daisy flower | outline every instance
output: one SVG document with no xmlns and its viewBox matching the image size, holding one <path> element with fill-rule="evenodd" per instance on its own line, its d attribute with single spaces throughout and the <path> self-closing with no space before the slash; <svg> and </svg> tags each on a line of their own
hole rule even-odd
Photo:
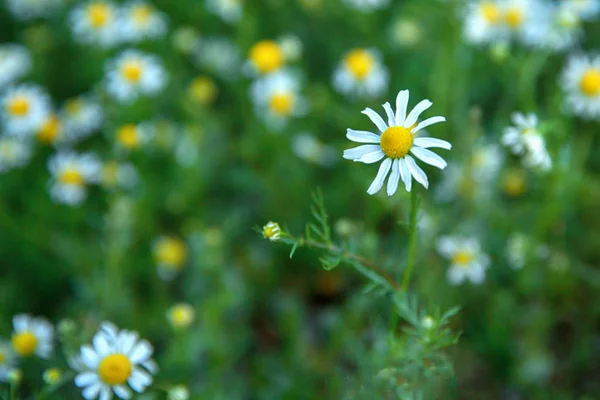
<svg viewBox="0 0 600 400">
<path fill-rule="evenodd" d="M 440 254 L 451 262 L 451 264 L 447 272 L 447 278 L 451 284 L 458 285 L 467 280 L 474 284 L 481 284 L 485 279 L 485 270 L 489 267 L 490 261 L 488 256 L 481 251 L 479 241 L 475 238 L 469 238 L 454 236 L 444 236 L 439 239 L 437 243 L 437 249 Z"/>
<path fill-rule="evenodd" d="M 190 304 L 184 303 L 176 304 L 169 309 L 167 313 L 167 318 L 172 327 L 176 329 L 185 329 L 189 327 L 194 321 L 195 317 L 195 313 L 194 309 Z"/>
<path fill-rule="evenodd" d="M 254 74 L 270 74 L 282 68 L 285 62 L 285 58 L 283 50 L 279 44 L 272 40 L 264 40 L 255 44 L 249 51 L 247 64 L 250 71 Z"/>
<path fill-rule="evenodd" d="M 189 400 L 190 396 L 189 389 L 184 385 L 177 385 L 169 389 L 167 397 L 168 400 Z"/>
<path fill-rule="evenodd" d="M 361 112 L 368 116 L 377 128 L 376 133 L 365 131 L 347 130 L 347 138 L 352 141 L 366 144 L 344 151 L 343 157 L 349 160 L 370 164 L 375 163 L 383 159 L 376 177 L 366 192 L 371 195 L 375 194 L 382 188 L 386 178 L 391 170 L 387 188 L 388 197 L 396 192 L 400 178 L 404 183 L 407 191 L 411 191 L 413 178 L 427 189 L 429 185 L 427 175 L 417 164 L 412 156 L 430 165 L 443 169 L 447 166 L 447 162 L 427 148 L 436 148 L 451 149 L 451 144 L 446 141 L 429 137 L 415 137 L 418 132 L 430 125 L 445 121 L 444 117 L 438 116 L 427 119 L 417 124 L 418 117 L 433 104 L 428 100 L 424 100 L 418 103 L 412 111 L 407 115 L 407 111 L 409 99 L 409 90 L 403 90 L 398 93 L 396 101 L 396 109 L 395 114 L 388 102 L 383 105 L 387 118 L 387 122 L 373 110 L 368 108 Z"/>
<path fill-rule="evenodd" d="M 344 0 L 344 3 L 349 7 L 358 10 L 362 12 L 369 12 L 385 8 L 390 4 L 390 0 Z"/>
<path fill-rule="evenodd" d="M 209 37 L 200 41 L 194 53 L 195 62 L 200 66 L 225 79 L 231 79 L 235 77 L 239 74 L 241 59 L 240 50 L 235 44 L 225 37 Z"/>
<path fill-rule="evenodd" d="M 166 85 L 168 76 L 159 58 L 153 55 L 149 55 L 136 50 L 125 50 L 114 60 L 108 64 L 106 76 L 106 84 L 108 93 L 114 98 L 122 103 L 131 103 L 142 95 L 146 96 L 155 95 L 161 91 Z"/>
<path fill-rule="evenodd" d="M 0 116 L 5 133 L 21 136 L 26 136 L 33 135 L 42 125 L 50 113 L 50 100 L 44 89 L 31 84 L 21 84 L 21 85 L 7 89 L 1 100 L 2 110 Z"/>
<path fill-rule="evenodd" d="M 544 138 L 540 135 L 536 135 L 538 136 L 534 136 L 529 140 L 526 153 L 522 160 L 524 165 L 529 168 L 538 169 L 542 171 L 547 171 L 551 169 L 552 165 L 552 160 L 547 150 L 546 144 Z"/>
<path fill-rule="evenodd" d="M 122 27 L 118 8 L 112 2 L 103 0 L 94 0 L 75 6 L 70 15 L 71 28 L 74 40 L 82 44 L 87 44 L 98 45 L 107 48 L 115 45 L 122 39 L 120 28 Z"/>
<path fill-rule="evenodd" d="M 213 103 L 217 96 L 219 91 L 219 89 L 217 85 L 213 79 L 207 76 L 199 76 L 193 80 L 190 84 L 188 88 L 188 94 L 191 100 L 202 105 L 207 105 Z"/>
<path fill-rule="evenodd" d="M 15 354 L 10 343 L 0 340 L 0 383 L 6 382 L 8 379 L 8 372 L 14 368 L 16 359 Z"/>
<path fill-rule="evenodd" d="M 18 356 L 25 357 L 29 357 L 35 355 L 41 358 L 48 358 L 51 354 L 53 350 L 54 330 L 52 324 L 43 318 L 34 317 L 23 314 L 13 317 L 13 333 L 11 339 L 12 346 L 14 351 Z"/>
<path fill-rule="evenodd" d="M 302 133 L 294 136 L 291 143 L 292 149 L 297 156 L 302 159 L 325 167 L 328 167 L 334 164 L 338 160 L 337 150 L 331 146 L 324 144 L 317 138 L 313 135 L 306 133 Z"/>
<path fill-rule="evenodd" d="M 38 18 L 48 18 L 64 5 L 64 0 L 7 0 L 6 3 L 8 10 L 18 19 L 23 21 Z"/>
<path fill-rule="evenodd" d="M 354 49 L 347 53 L 333 75 L 333 85 L 336 90 L 350 97 L 376 97 L 381 95 L 386 91 L 388 84 L 388 71 L 382 63 L 380 54 L 376 50 L 370 49 Z"/>
<path fill-rule="evenodd" d="M 500 3 L 502 20 L 503 33 L 504 37 L 514 37 L 527 41 L 530 35 L 536 36 L 535 29 L 541 29 L 544 18 L 544 10 L 542 5 L 536 0 L 506 0 Z"/>
<path fill-rule="evenodd" d="M 160 278 L 164 280 L 172 280 L 176 275 L 184 266 L 188 257 L 186 245 L 184 241 L 178 238 L 166 236 L 162 236 L 155 240 L 152 246 L 152 251 L 154 260 L 157 266 L 157 270 Z"/>
<path fill-rule="evenodd" d="M 124 38 L 129 41 L 138 42 L 147 39 L 155 39 L 163 37 L 166 33 L 167 29 L 166 17 L 163 14 L 156 10 L 154 6 L 144 1 L 135 0 L 125 5 L 122 10 L 123 19 L 121 27 Z"/>
<path fill-rule="evenodd" d="M 243 8 L 242 6 L 243 0 L 205 0 L 205 4 L 208 11 L 215 15 L 219 16 L 222 20 L 230 24 L 234 24 L 238 22 L 242 18 L 243 12 Z"/>
<path fill-rule="evenodd" d="M 497 1 L 493 0 L 479 0 L 477 1 L 471 1 L 466 7 L 464 15 L 464 36 L 470 43 L 477 44 L 488 43 L 498 39 L 502 23 L 502 11 Z"/>
<path fill-rule="evenodd" d="M 70 205 L 77 205 L 85 200 L 87 193 L 87 185 L 98 182 L 100 178 L 101 164 L 94 154 L 77 154 L 70 151 L 56 153 L 48 162 L 48 167 L 51 174 L 50 191 L 52 198 L 58 202 Z"/>
<path fill-rule="evenodd" d="M 597 16 L 600 11 L 600 0 L 562 0 L 563 5 L 570 9 L 578 15 L 581 19 L 586 20 L 591 20 Z"/>
<path fill-rule="evenodd" d="M 46 144 L 52 144 L 57 142 L 62 136 L 63 131 L 62 124 L 59 118 L 56 114 L 52 113 L 47 116 L 45 120 L 36 132 L 36 136 L 39 141 Z"/>
<path fill-rule="evenodd" d="M 272 242 L 275 242 L 279 240 L 281 236 L 281 230 L 279 224 L 275 222 L 269 221 L 263 228 L 262 232 L 265 239 L 267 239 Z"/>
<path fill-rule="evenodd" d="M 153 348 L 147 340 L 140 339 L 136 332 L 125 330 L 119 330 L 112 324 L 105 322 L 92 339 L 92 344 L 82 345 L 79 356 L 71 364 L 77 366 L 78 373 L 74 380 L 76 386 L 82 389 L 82 394 L 85 399 L 90 400 L 97 399 L 106 400 L 111 399 L 113 394 L 122 399 L 130 399 L 132 395 L 132 390 L 137 393 L 143 393 L 152 382 L 152 376 L 156 371 L 156 366 L 152 358 Z"/>
<path fill-rule="evenodd" d="M 0 89 L 18 80 L 24 76 L 30 71 L 32 63 L 30 51 L 26 47 L 16 44 L 2 44 L 0 47 Z"/>
<path fill-rule="evenodd" d="M 539 120 L 536 114 L 533 113 L 525 114 L 518 112 L 512 114 L 511 118 L 514 125 L 506 128 L 501 138 L 501 143 L 510 149 L 512 153 L 517 155 L 524 154 L 528 147 L 530 142 L 536 137 L 540 136 L 538 129 Z"/>
<path fill-rule="evenodd" d="M 532 46 L 553 51 L 563 51 L 569 49 L 577 43 L 583 34 L 580 18 L 575 11 L 565 5 L 565 3 L 561 3 L 560 5 L 554 6 L 550 4 L 546 5 L 545 9 L 540 9 L 539 13 L 545 13 L 539 16 L 540 23 L 531 25 L 528 29 L 527 40 Z"/>
<path fill-rule="evenodd" d="M 258 117 L 264 120 L 271 130 L 281 130 L 287 123 L 288 119 L 302 115 L 305 113 L 307 106 L 305 99 L 300 95 L 301 84 L 299 79 L 295 73 L 286 70 L 282 70 L 265 76 L 254 82 L 250 89 L 250 95 L 253 101 Z"/>
<path fill-rule="evenodd" d="M 26 165 L 30 160 L 32 151 L 29 142 L 23 139 L 9 136 L 0 136 L 0 172 L 4 172 L 16 168 L 20 168 Z"/>
<path fill-rule="evenodd" d="M 565 107 L 569 112 L 587 119 L 600 119 L 600 56 L 578 55 L 580 56 L 573 56 L 568 60 L 567 65 L 562 75 L 561 85 L 565 94 Z"/>
<path fill-rule="evenodd" d="M 118 128 L 116 134 L 116 143 L 120 148 L 131 151 L 138 149 L 149 141 L 153 135 L 153 128 L 150 122 L 145 122 L 137 124 L 127 124 Z"/>
<path fill-rule="evenodd" d="M 104 113 L 102 107 L 94 97 L 83 95 L 77 97 L 67 100 L 60 111 L 59 117 L 62 122 L 66 141 L 73 141 L 84 138 L 89 136 L 99 129 L 102 125 L 104 117 Z"/>
</svg>

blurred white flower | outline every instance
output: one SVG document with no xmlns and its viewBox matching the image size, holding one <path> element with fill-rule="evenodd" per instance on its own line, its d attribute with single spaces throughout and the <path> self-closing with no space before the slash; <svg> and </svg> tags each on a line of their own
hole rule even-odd
<svg viewBox="0 0 600 400">
<path fill-rule="evenodd" d="M 119 102 L 124 103 L 131 103 L 141 96 L 149 96 L 156 95 L 167 85 L 168 75 L 159 58 L 153 55 L 146 54 L 137 50 L 130 49 L 124 51 L 107 65 L 106 78 L 106 85 L 108 93 Z"/>
<path fill-rule="evenodd" d="M 149 122 L 142 122 L 137 124 L 126 124 L 119 127 L 116 132 L 115 141 L 118 148 L 130 151 L 138 149 L 149 142 L 154 137 L 155 131 L 153 123 Z"/>
<path fill-rule="evenodd" d="M 401 18 L 393 22 L 390 28 L 390 33 L 393 40 L 395 42 L 399 45 L 405 47 L 412 47 L 418 44 L 421 40 L 423 36 L 422 28 L 416 20 Z"/>
<path fill-rule="evenodd" d="M 61 151 L 50 158 L 48 162 L 48 167 L 51 174 L 50 188 L 50 192 L 53 199 L 58 202 L 73 206 L 81 203 L 85 200 L 87 193 L 87 186 L 90 184 L 100 182 L 101 164 L 94 154 L 77 154 L 70 151 Z"/>
<path fill-rule="evenodd" d="M 240 73 L 241 58 L 239 48 L 231 41 L 224 37 L 209 37 L 199 41 L 194 52 L 194 56 L 196 61 L 200 66 L 225 79 L 231 79 L 236 77 Z"/>
<path fill-rule="evenodd" d="M 588 20 L 592 20 L 597 16 L 600 11 L 600 0 L 562 0 L 562 4 L 566 7 L 570 9 L 578 15 L 581 19 Z"/>
<path fill-rule="evenodd" d="M 160 12 L 152 5 L 145 1 L 139 0 L 135 0 L 124 5 L 122 9 L 122 31 L 123 39 L 127 41 L 138 42 L 147 39 L 155 39 L 163 37 L 166 33 L 167 29 L 167 24 L 165 15 Z"/>
<path fill-rule="evenodd" d="M 169 389 L 167 397 L 168 400 L 188 400 L 190 396 L 189 391 L 186 386 L 182 385 L 177 385 Z"/>
<path fill-rule="evenodd" d="M 242 6 L 243 0 L 205 0 L 205 4 L 208 11 L 220 17 L 224 21 L 230 24 L 236 24 L 242 18 L 243 14 L 243 8 Z"/>
<path fill-rule="evenodd" d="M 510 149 L 513 154 L 524 154 L 533 138 L 539 136 L 538 128 L 539 120 L 536 114 L 533 113 L 525 114 L 518 112 L 514 112 L 511 117 L 514 126 L 510 126 L 505 129 L 501 139 L 501 143 Z"/>
<path fill-rule="evenodd" d="M 296 61 L 301 57 L 303 50 L 303 44 L 300 38 L 293 34 L 289 33 L 282 36 L 278 39 L 279 46 L 283 54 L 284 58 L 286 62 L 292 62 Z"/>
<path fill-rule="evenodd" d="M 45 319 L 40 317 L 33 317 L 29 315 L 21 314 L 13 317 L 13 333 L 11 339 L 12 346 L 14 351 L 18 356 L 25 357 L 29 357 L 35 355 L 44 359 L 49 358 L 53 350 L 54 344 L 54 329 L 51 323 Z"/>
<path fill-rule="evenodd" d="M 46 144 L 55 144 L 59 141 L 64 137 L 63 133 L 63 129 L 62 122 L 56 114 L 52 113 L 48 114 L 46 118 L 37 131 L 36 136 L 39 141 Z"/>
<path fill-rule="evenodd" d="M 19 20 L 28 20 L 36 18 L 46 18 L 51 16 L 63 6 L 65 2 L 64 0 L 6 0 L 6 5 L 9 11 Z"/>
<path fill-rule="evenodd" d="M 521 269 L 525 265 L 531 244 L 531 242 L 528 237 L 523 234 L 519 233 L 515 233 L 509 237 L 506 245 L 505 254 L 510 265 L 514 269 Z"/>
<path fill-rule="evenodd" d="M 8 88 L 4 93 L 1 100 L 2 109 L 1 116 L 3 127 L 6 133 L 18 136 L 31 136 L 35 134 L 44 122 L 50 113 L 51 109 L 49 97 L 44 89 L 35 85 L 29 84 L 21 84 L 15 87 Z"/>
<path fill-rule="evenodd" d="M 120 11 L 115 4 L 110 1 L 104 0 L 94 0 L 82 4 L 76 5 L 70 15 L 70 22 L 74 40 L 82 44 L 98 45 L 102 47 L 110 47 L 116 45 L 123 39 L 121 29 L 122 24 Z"/>
<path fill-rule="evenodd" d="M 15 353 L 12 348 L 10 344 L 6 341 L 0 340 L 0 383 L 7 382 L 8 378 L 8 374 L 11 369 L 15 366 L 16 360 Z"/>
<path fill-rule="evenodd" d="M 409 90 L 403 90 L 398 93 L 396 100 L 396 110 L 395 114 L 389 102 L 383 105 L 387 118 L 387 122 L 373 110 L 368 108 L 363 111 L 377 127 L 377 133 L 348 129 L 346 136 L 350 141 L 368 144 L 345 150 L 343 156 L 346 159 L 367 164 L 375 163 L 385 158 L 380 167 L 375 179 L 366 192 L 371 195 L 376 194 L 382 187 L 391 169 L 391 173 L 388 181 L 387 190 L 388 197 L 396 192 L 400 178 L 404 183 L 407 191 L 411 191 L 413 178 L 427 189 L 429 185 L 427 175 L 417 164 L 411 154 L 424 163 L 443 169 L 447 166 L 447 162 L 427 148 L 436 148 L 451 149 L 451 144 L 444 140 L 428 137 L 415 137 L 418 132 L 431 125 L 445 121 L 444 117 L 438 116 L 429 118 L 417 124 L 418 117 L 433 104 L 428 100 L 420 101 L 407 116 L 409 97 Z"/>
<path fill-rule="evenodd" d="M 562 76 L 561 84 L 565 95 L 565 107 L 568 112 L 582 117 L 588 119 L 600 119 L 600 56 L 596 55 L 578 55 L 570 57 L 564 70 Z"/>
<path fill-rule="evenodd" d="M 502 23 L 502 11 L 497 1 L 493 0 L 474 0 L 467 4 L 464 14 L 464 36 L 470 42 L 476 44 L 488 43 L 498 39 Z"/>
<path fill-rule="evenodd" d="M 102 125 L 104 118 L 104 113 L 100 103 L 92 96 L 82 95 L 66 101 L 59 113 L 62 122 L 64 133 L 64 140 L 68 142 L 72 142 L 89 136 L 98 130 Z"/>
<path fill-rule="evenodd" d="M 134 164 L 127 162 L 119 162 L 114 160 L 112 161 L 108 161 L 103 164 L 101 172 L 101 177 L 100 181 L 103 187 L 109 189 L 113 189 L 117 188 L 127 190 L 135 187 L 139 180 L 139 176 Z"/>
<path fill-rule="evenodd" d="M 169 236 L 162 236 L 157 238 L 152 245 L 152 251 L 155 264 L 156 264 L 159 277 L 164 280 L 172 280 L 185 265 L 188 257 L 188 252 L 186 244 L 184 241 L 178 238 Z"/>
<path fill-rule="evenodd" d="M 24 139 L 8 136 L 0 136 L 0 172 L 4 172 L 16 168 L 20 168 L 26 165 L 30 160 L 32 151 L 30 142 Z"/>
<path fill-rule="evenodd" d="M 369 12 L 385 8 L 389 6 L 391 0 L 343 0 L 346 5 L 351 8 L 358 10 L 362 12 Z"/>
<path fill-rule="evenodd" d="M 189 328 L 195 319 L 195 311 L 193 307 L 189 304 L 185 303 L 179 303 L 172 306 L 167 312 L 167 318 L 172 327 L 176 329 L 185 329 Z"/>
<path fill-rule="evenodd" d="M 313 135 L 306 133 L 301 133 L 293 136 L 291 143 L 294 153 L 299 157 L 307 161 L 326 167 L 332 166 L 337 161 L 338 157 L 337 151 L 334 147 L 324 144 L 317 138 Z"/>
<path fill-rule="evenodd" d="M 378 51 L 371 49 L 354 49 L 347 53 L 333 75 L 333 85 L 336 90 L 346 95 L 350 98 L 361 97 L 377 97 L 382 95 L 388 88 L 389 75 L 387 70 L 381 61 L 381 57 Z"/>
<path fill-rule="evenodd" d="M 530 25 L 527 29 L 526 39 L 530 45 L 542 49 L 554 51 L 563 51 L 572 48 L 581 38 L 583 33 L 581 25 L 581 20 L 577 13 L 563 3 L 558 5 L 547 4 L 544 8 L 540 7 L 538 12 L 541 13 L 538 18 L 539 23 Z"/>
<path fill-rule="evenodd" d="M 24 46 L 16 44 L 0 44 L 0 89 L 18 80 L 24 76 L 30 71 L 32 62 L 29 50 Z"/>
<path fill-rule="evenodd" d="M 444 236 L 439 239 L 437 243 L 437 251 L 444 257 L 452 263 L 447 272 L 447 277 L 450 283 L 454 285 L 458 285 L 467 280 L 474 284 L 481 284 L 485 279 L 485 271 L 488 267 L 490 263 L 489 257 L 481 251 L 480 244 L 476 238 L 469 238 L 457 236 Z"/>
<path fill-rule="evenodd" d="M 282 68 L 285 63 L 285 57 L 283 49 L 278 42 L 271 40 L 264 40 L 258 42 L 252 46 L 248 53 L 247 68 L 252 75 L 270 74 Z"/>
<path fill-rule="evenodd" d="M 498 3 L 501 10 L 502 22 L 500 36 L 505 39 L 513 38 L 524 41 L 526 44 L 531 40 L 530 37 L 535 37 L 539 35 L 536 31 L 543 30 L 543 23 L 547 18 L 545 10 L 545 3 L 535 0 L 505 0 Z"/>
</svg>

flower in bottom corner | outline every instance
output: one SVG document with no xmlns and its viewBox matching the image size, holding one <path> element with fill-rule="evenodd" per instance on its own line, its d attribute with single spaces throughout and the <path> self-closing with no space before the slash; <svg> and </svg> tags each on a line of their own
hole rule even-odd
<svg viewBox="0 0 600 400">
<path fill-rule="evenodd" d="M 8 378 L 8 374 L 11 369 L 15 366 L 16 357 L 14 352 L 9 342 L 0 339 L 0 382 L 6 382 Z"/>
<path fill-rule="evenodd" d="M 100 180 L 101 166 L 101 162 L 97 159 L 95 155 L 88 153 L 82 154 L 78 154 L 68 151 L 58 153 L 51 158 L 48 163 L 48 167 L 52 176 L 50 190 L 52 198 L 58 202 L 70 205 L 77 205 L 83 202 L 87 195 L 87 186 L 91 183 L 95 183 Z"/>
<path fill-rule="evenodd" d="M 481 284 L 485 279 L 485 270 L 489 267 L 490 261 L 488 256 L 481 251 L 480 244 L 476 238 L 472 238 L 453 236 L 444 236 L 439 239 L 437 243 L 437 249 L 440 254 L 451 262 L 451 264 L 447 272 L 447 277 L 450 283 L 457 286 L 467 280 L 474 284 Z"/>
<path fill-rule="evenodd" d="M 445 121 L 445 117 L 439 116 L 429 118 L 417 124 L 418 117 L 433 104 L 428 100 L 420 101 L 407 116 L 409 90 L 399 91 L 396 101 L 396 112 L 388 102 L 383 105 L 387 118 L 387 122 L 373 110 L 368 108 L 363 111 L 377 127 L 377 132 L 347 130 L 347 138 L 352 141 L 366 144 L 344 151 L 343 158 L 367 164 L 372 164 L 384 159 L 379 168 L 376 178 L 366 192 L 372 196 L 381 189 L 388 175 L 387 193 L 389 197 L 396 192 L 400 178 L 404 183 L 407 191 L 411 191 L 413 178 L 427 189 L 429 185 L 427 175 L 417 164 L 413 156 L 427 164 L 443 169 L 447 166 L 446 161 L 428 149 L 435 148 L 451 149 L 451 143 L 440 139 L 428 137 L 417 137 L 417 133 L 428 126 Z"/>
<path fill-rule="evenodd" d="M 105 400 L 111 399 L 113 394 L 122 399 L 130 399 L 132 395 L 132 390 L 137 393 L 143 393 L 152 382 L 152 376 L 158 368 L 152 359 L 153 348 L 148 341 L 141 339 L 135 331 L 121 330 L 109 322 L 104 322 L 99 330 L 92 339 L 92 344 L 83 345 L 80 350 L 80 354 L 70 361 L 70 365 L 76 369 L 78 373 L 75 378 L 75 385 L 82 389 L 82 394 L 85 399 L 90 400 L 96 399 Z"/>
<path fill-rule="evenodd" d="M 13 317 L 13 326 L 14 330 L 11 341 L 14 352 L 19 356 L 24 357 L 30 357 L 35 355 L 41 358 L 47 358 L 51 355 L 53 348 L 54 332 L 54 328 L 50 322 L 43 318 L 29 316 L 29 315 L 20 314 Z"/>
</svg>

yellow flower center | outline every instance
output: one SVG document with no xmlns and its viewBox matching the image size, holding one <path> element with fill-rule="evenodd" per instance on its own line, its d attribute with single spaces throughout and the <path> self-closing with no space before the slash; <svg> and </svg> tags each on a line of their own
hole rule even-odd
<svg viewBox="0 0 600 400">
<path fill-rule="evenodd" d="M 597 96 L 600 92 L 600 69 L 591 68 L 584 72 L 580 81 L 580 86 L 581 90 L 585 95 L 590 96 Z"/>
<path fill-rule="evenodd" d="M 28 331 L 15 334 L 11 339 L 13 347 L 16 353 L 21 356 L 26 357 L 33 355 L 34 352 L 37 347 L 38 341 L 35 335 Z"/>
<path fill-rule="evenodd" d="M 483 3 L 480 8 L 482 17 L 490 24 L 496 24 L 500 21 L 501 17 L 501 13 L 499 8 L 496 4 L 489 2 L 491 3 Z"/>
<path fill-rule="evenodd" d="M 61 370 L 57 368 L 52 368 L 47 370 L 46 370 L 44 374 L 44 380 L 49 383 L 52 384 L 56 384 L 61 379 L 62 375 Z"/>
<path fill-rule="evenodd" d="M 79 113 L 83 106 L 83 102 L 81 100 L 77 99 L 71 99 L 66 102 L 66 103 L 65 107 L 68 114 L 72 116 L 77 114 L 78 113 Z"/>
<path fill-rule="evenodd" d="M 59 176 L 58 180 L 61 184 L 79 186 L 84 186 L 85 181 L 81 173 L 77 169 L 70 167 L 72 168 L 66 168 Z"/>
<path fill-rule="evenodd" d="M 469 252 L 461 250 L 457 251 L 452 258 L 452 263 L 462 267 L 467 267 L 474 259 L 474 255 Z"/>
<path fill-rule="evenodd" d="M 397 126 L 393 126 L 386 129 L 381 136 L 380 146 L 385 155 L 391 158 L 402 158 L 408 153 L 412 146 L 413 141 L 413 137 L 409 129 L 407 128 Z"/>
<path fill-rule="evenodd" d="M 44 122 L 37 134 L 39 140 L 45 143 L 52 143 L 56 139 L 60 132 L 61 126 L 59 119 L 54 115 L 52 115 Z"/>
<path fill-rule="evenodd" d="M 121 68 L 121 74 L 125 80 L 131 83 L 136 83 L 140 80 L 142 73 L 142 68 L 139 62 L 135 61 L 129 61 L 125 62 Z"/>
<path fill-rule="evenodd" d="M 111 12 L 110 7 L 106 3 L 92 3 L 87 9 L 87 17 L 89 22 L 92 27 L 97 28 L 101 28 L 107 24 L 111 16 Z"/>
<path fill-rule="evenodd" d="M 174 326 L 179 327 L 186 327 L 190 325 L 193 321 L 194 317 L 194 311 L 192 307 L 186 304 L 180 304 L 176 305 L 171 309 L 170 318 Z"/>
<path fill-rule="evenodd" d="M 278 226 L 269 226 L 264 228 L 263 233 L 266 238 L 271 238 L 277 234 L 280 232 L 278 231 L 280 231 Z"/>
<path fill-rule="evenodd" d="M 132 17 L 135 23 L 139 25 L 144 25 L 148 23 L 152 14 L 152 9 L 150 6 L 143 4 L 144 5 L 139 5 L 133 8 L 132 12 Z"/>
<path fill-rule="evenodd" d="M 372 70 L 374 66 L 375 62 L 374 58 L 368 51 L 361 49 L 357 49 L 352 51 L 344 58 L 344 63 L 346 67 L 357 80 L 362 80 L 366 78 Z"/>
<path fill-rule="evenodd" d="M 120 385 L 126 382 L 130 376 L 132 371 L 132 365 L 129 359 L 124 354 L 111 354 L 103 359 L 100 363 L 98 369 L 98 374 L 101 380 L 105 383 L 112 386 L 115 385 Z"/>
<path fill-rule="evenodd" d="M 212 102 L 215 98 L 217 94 L 217 87 L 215 83 L 211 78 L 207 77 L 199 77 L 194 80 L 191 84 L 189 89 L 192 99 L 197 102 L 203 104 L 208 104 Z"/>
<path fill-rule="evenodd" d="M 261 74 L 269 73 L 278 69 L 283 65 L 284 61 L 283 53 L 278 44 L 273 41 L 265 40 L 254 45 L 250 51 L 249 56 L 250 59 Z"/>
<path fill-rule="evenodd" d="M 509 173 L 504 177 L 503 186 L 505 193 L 512 197 L 519 197 L 525 192 L 526 188 L 526 184 L 524 179 L 522 175 L 517 173 Z"/>
<path fill-rule="evenodd" d="M 133 149 L 138 147 L 140 143 L 140 138 L 136 126 L 132 124 L 122 126 L 117 133 L 117 140 L 120 144 L 129 149 Z"/>
<path fill-rule="evenodd" d="M 161 264 L 165 264 L 172 267 L 181 267 L 186 260 L 187 256 L 187 251 L 185 245 L 181 240 L 169 238 L 161 241 L 158 245 L 156 250 L 155 257 L 156 261 Z"/>
<path fill-rule="evenodd" d="M 30 108 L 30 104 L 29 99 L 23 96 L 16 96 L 15 98 L 9 101 L 6 107 L 8 113 L 14 116 L 20 117 L 24 116 L 28 113 Z"/>
<path fill-rule="evenodd" d="M 294 102 L 294 98 L 292 94 L 288 93 L 277 93 L 272 96 L 269 104 L 271 111 L 275 114 L 282 116 L 288 116 L 291 114 Z"/>
<path fill-rule="evenodd" d="M 515 29 L 521 26 L 524 20 L 524 14 L 522 10 L 518 8 L 514 7 L 508 9 L 504 15 L 504 19 L 507 25 L 511 28 Z"/>
</svg>

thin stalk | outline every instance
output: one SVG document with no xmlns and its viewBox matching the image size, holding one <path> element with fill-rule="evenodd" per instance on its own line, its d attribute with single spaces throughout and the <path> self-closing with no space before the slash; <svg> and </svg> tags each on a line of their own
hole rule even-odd
<svg viewBox="0 0 600 400">
<path fill-rule="evenodd" d="M 406 291 L 408 288 L 414 266 L 414 259 L 416 247 L 417 214 L 418 208 L 418 200 L 416 190 L 415 188 L 411 193 L 411 207 L 410 211 L 409 234 L 409 243 L 407 263 L 403 273 L 403 278 L 401 288 L 402 291 Z"/>
</svg>

